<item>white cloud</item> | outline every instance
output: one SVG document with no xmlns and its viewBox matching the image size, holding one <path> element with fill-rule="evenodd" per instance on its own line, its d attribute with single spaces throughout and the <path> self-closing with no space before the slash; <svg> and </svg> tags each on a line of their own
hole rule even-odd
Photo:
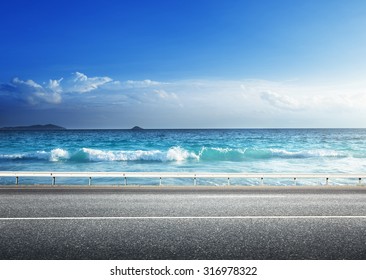
<svg viewBox="0 0 366 280">
<path fill-rule="evenodd" d="M 292 110 L 296 111 L 297 110 L 303 109 L 303 106 L 300 105 L 300 102 L 286 95 L 281 95 L 275 92 L 269 91 L 265 91 L 260 93 L 260 95 L 261 99 L 267 102 L 272 106 L 273 106 L 280 109 Z"/>
<path fill-rule="evenodd" d="M 18 85 L 19 88 L 33 88 L 38 89 L 42 88 L 42 86 L 36 83 L 32 80 L 23 81 L 16 77 L 16 78 L 13 79 L 12 82 L 14 85 Z"/>
<path fill-rule="evenodd" d="M 63 79 L 62 77 L 61 79 L 57 80 L 52 80 L 50 79 L 48 84 L 48 88 L 56 92 L 62 93 L 60 92 L 62 92 L 62 88 L 60 84 Z"/>
<path fill-rule="evenodd" d="M 170 93 L 165 90 L 161 89 L 157 89 L 157 90 L 152 91 L 160 97 L 160 98 L 165 99 L 173 98 L 176 99 L 178 98 L 176 94 L 174 93 Z"/>
<path fill-rule="evenodd" d="M 107 77 L 88 77 L 84 74 L 79 72 L 77 72 L 73 74 L 72 78 L 67 81 L 65 90 L 66 92 L 85 93 L 95 90 L 106 84 L 107 84 L 113 81 L 111 78 Z"/>
<path fill-rule="evenodd" d="M 144 80 L 128 80 L 122 84 L 128 88 L 143 88 L 154 87 L 168 84 L 169 83 L 164 83 L 156 81 L 150 80 L 151 79 L 148 79 Z"/>
<path fill-rule="evenodd" d="M 56 80 L 50 79 L 48 83 L 39 84 L 32 80 L 22 80 L 17 77 L 7 84 L 0 84 L 0 94 L 6 94 L 14 98 L 22 100 L 32 105 L 42 104 L 40 103 L 49 104 L 60 104 L 62 101 L 62 95 L 69 93 L 87 93 L 95 90 L 105 85 L 110 84 L 116 87 L 118 84 L 108 77 L 87 77 L 84 73 L 76 72 L 70 77 L 65 79 L 63 78 Z"/>
<path fill-rule="evenodd" d="M 44 87 L 37 83 L 32 80 L 28 80 L 24 81 L 18 78 L 14 78 L 9 85 L 12 93 L 17 97 L 24 100 L 33 105 L 41 103 L 59 104 L 61 102 L 61 98 L 59 86 L 58 81 L 54 81 L 50 80 L 50 84 Z"/>
</svg>

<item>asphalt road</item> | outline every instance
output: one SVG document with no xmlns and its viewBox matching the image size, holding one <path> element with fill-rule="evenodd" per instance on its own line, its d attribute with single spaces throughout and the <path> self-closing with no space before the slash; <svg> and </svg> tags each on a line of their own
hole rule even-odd
<svg viewBox="0 0 366 280">
<path fill-rule="evenodd" d="M 0 191 L 0 259 L 366 259 L 366 187 L 183 187 L 82 187 L 9 187 L 1 186 Z"/>
</svg>

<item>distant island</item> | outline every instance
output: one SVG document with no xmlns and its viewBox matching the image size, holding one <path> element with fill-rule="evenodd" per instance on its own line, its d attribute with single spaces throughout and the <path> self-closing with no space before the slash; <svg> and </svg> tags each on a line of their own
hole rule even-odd
<svg viewBox="0 0 366 280">
<path fill-rule="evenodd" d="M 51 124 L 47 124 L 45 125 L 37 125 L 25 126 L 7 127 L 0 128 L 0 130 L 18 130 L 27 131 L 52 130 L 66 130 L 66 128 L 59 126 Z"/>
<path fill-rule="evenodd" d="M 135 127 L 131 128 L 131 130 L 142 130 L 144 129 L 138 126 L 133 126 Z"/>
</svg>

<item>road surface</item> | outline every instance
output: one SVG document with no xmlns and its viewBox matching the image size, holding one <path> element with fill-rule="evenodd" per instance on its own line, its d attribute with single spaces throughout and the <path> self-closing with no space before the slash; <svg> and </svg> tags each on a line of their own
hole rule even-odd
<svg viewBox="0 0 366 280">
<path fill-rule="evenodd" d="M 200 187 L 70 187 L 21 186 L 14 187 L 0 186 L 0 259 L 202 259 L 366 259 L 366 187 L 349 186 L 345 187 Z"/>
</svg>

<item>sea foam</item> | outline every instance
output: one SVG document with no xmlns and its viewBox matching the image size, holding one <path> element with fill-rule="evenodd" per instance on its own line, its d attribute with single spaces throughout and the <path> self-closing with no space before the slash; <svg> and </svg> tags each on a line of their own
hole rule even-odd
<svg viewBox="0 0 366 280">
<path fill-rule="evenodd" d="M 23 159 L 26 160 L 44 160 L 54 162 L 62 160 L 67 160 L 69 159 L 69 155 L 68 151 L 65 150 L 60 148 L 57 148 L 50 151 L 41 151 L 29 152 L 13 154 L 0 154 L 0 159 L 17 160 Z"/>
<path fill-rule="evenodd" d="M 177 162 L 190 160 L 199 161 L 233 161 L 262 160 L 280 158 L 288 159 L 315 158 L 344 158 L 348 157 L 365 158 L 366 154 L 355 154 L 332 150 L 324 150 L 320 149 L 297 151 L 291 151 L 284 149 L 274 149 L 244 148 L 202 147 L 197 151 L 193 151 L 179 146 L 175 146 L 165 150 L 160 150 L 156 149 L 150 150 L 106 150 L 90 148 L 82 148 L 77 150 L 71 151 L 61 148 L 52 149 L 51 151 L 41 151 L 13 154 L 0 154 L 0 159 L 5 160 L 40 160 L 54 162 L 62 161 L 83 162 L 120 161 L 153 161 L 164 162 L 175 161 Z"/>
<path fill-rule="evenodd" d="M 90 161 L 158 161 L 162 162 L 167 161 L 183 161 L 189 159 L 198 159 L 198 156 L 194 153 L 186 150 L 180 147 L 172 147 L 166 151 L 156 150 L 138 150 L 130 151 L 132 150 L 123 151 L 108 151 L 97 149 L 83 148 L 74 154 L 71 158 L 71 160 L 81 161 L 85 160 Z"/>
</svg>

